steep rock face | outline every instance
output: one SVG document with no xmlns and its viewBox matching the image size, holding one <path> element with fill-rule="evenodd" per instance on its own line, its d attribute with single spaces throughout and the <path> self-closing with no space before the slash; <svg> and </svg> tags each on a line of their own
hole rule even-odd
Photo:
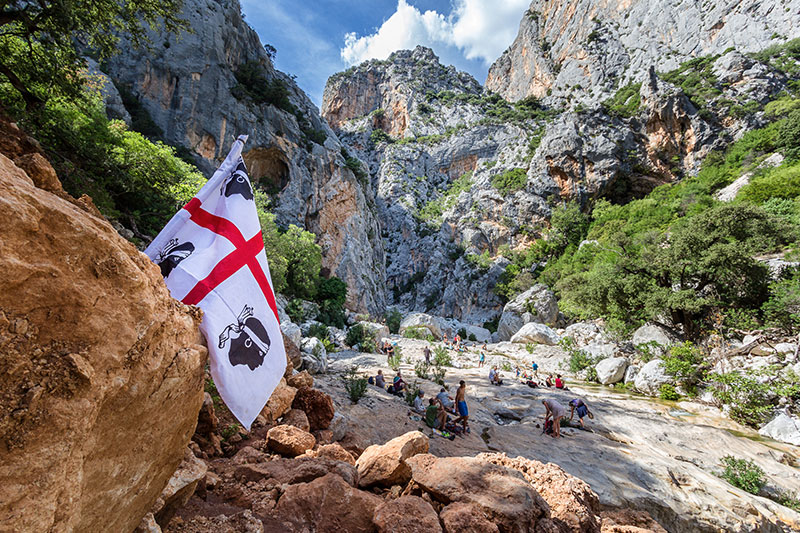
<svg viewBox="0 0 800 533">
<path fill-rule="evenodd" d="M 347 120 L 370 115 L 374 126 L 395 137 L 403 137 L 410 125 L 412 111 L 424 110 L 426 93 L 447 90 L 463 93 L 479 94 L 483 89 L 470 75 L 458 71 L 452 66 L 442 66 L 432 50 L 418 45 L 413 51 L 403 50 L 391 54 L 387 60 L 371 60 L 331 77 L 327 82 L 323 96 L 322 115 L 333 128 L 340 128 Z"/>
<path fill-rule="evenodd" d="M 800 23 L 800 1 L 725 0 L 711 3 L 701 3 L 685 0 L 671 0 L 655 3 L 644 0 L 629 0 L 624 2 L 547 0 L 534 0 L 521 22 L 518 35 L 514 42 L 490 68 L 485 87 L 514 102 L 529 96 L 542 97 L 549 95 L 562 99 L 599 100 L 631 80 L 642 81 L 651 65 L 656 65 L 660 71 L 667 71 L 694 57 L 721 53 L 731 47 L 745 53 L 756 51 L 794 36 Z"/>
<path fill-rule="evenodd" d="M 270 195 L 279 225 L 296 224 L 318 235 L 323 252 L 323 266 L 326 271 L 343 279 L 349 286 L 348 306 L 354 310 L 375 312 L 383 308 L 382 271 L 374 267 L 384 260 L 369 184 L 362 184 L 345 164 L 346 153 L 311 101 L 289 76 L 274 69 L 256 34 L 243 20 L 238 0 L 186 0 L 182 14 L 195 32 L 178 36 L 153 35 L 154 50 L 137 50 L 123 44 L 120 54 L 109 61 L 105 69 L 116 85 L 138 99 L 161 130 L 166 141 L 190 149 L 196 156 L 201 169 L 209 175 L 227 153 L 237 135 L 247 133 L 250 137 L 245 148 L 244 157 L 255 186 Z M 252 94 L 265 83 L 285 88 L 286 99 L 277 106 L 254 100 Z M 243 73 L 256 74 L 246 79 Z"/>
<path fill-rule="evenodd" d="M 3 130 L 3 150 L 28 168 L 27 172 L 0 153 L 0 244 L 0 351 L 3 355 L 0 364 L 0 501 L 3 529 L 18 531 L 132 531 L 154 503 L 182 459 L 203 401 L 203 369 L 207 352 L 198 334 L 201 313 L 171 299 L 157 267 L 115 232 L 110 224 L 92 212 L 90 200 L 72 201 L 61 190 L 51 166 L 38 153 L 15 154 L 6 150 L 11 134 Z M 46 185 L 51 193 L 36 185 Z"/>
</svg>

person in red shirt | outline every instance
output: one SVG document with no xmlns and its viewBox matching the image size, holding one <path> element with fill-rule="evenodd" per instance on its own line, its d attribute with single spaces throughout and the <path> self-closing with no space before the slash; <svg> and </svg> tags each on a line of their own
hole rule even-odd
<svg viewBox="0 0 800 533">
<path fill-rule="evenodd" d="M 555 387 L 559 389 L 564 389 L 564 383 L 560 374 L 558 374 L 555 380 Z"/>
</svg>

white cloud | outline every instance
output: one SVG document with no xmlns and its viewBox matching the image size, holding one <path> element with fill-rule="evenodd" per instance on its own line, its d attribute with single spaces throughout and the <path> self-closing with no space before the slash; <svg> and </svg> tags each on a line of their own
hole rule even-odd
<svg viewBox="0 0 800 533">
<path fill-rule="evenodd" d="M 398 0 L 397 10 L 372 34 L 359 37 L 354 33 L 347 33 L 340 57 L 349 65 L 374 58 L 383 59 L 396 50 L 413 48 L 417 45 L 427 46 L 435 49 L 438 45 L 458 47 L 467 59 L 479 59 L 488 64 L 495 60 L 511 43 L 516 35 L 521 18 L 531 0 L 455 0 L 453 9 L 447 16 L 431 10 L 422 12 L 404 0 Z"/>
</svg>

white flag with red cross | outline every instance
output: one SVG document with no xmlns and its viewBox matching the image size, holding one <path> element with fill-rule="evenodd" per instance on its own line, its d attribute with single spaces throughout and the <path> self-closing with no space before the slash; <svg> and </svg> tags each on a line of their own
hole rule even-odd
<svg viewBox="0 0 800 533">
<path fill-rule="evenodd" d="M 186 304 L 199 306 L 205 313 L 200 327 L 208 342 L 211 373 L 222 400 L 248 431 L 285 372 L 286 358 L 275 299 L 252 189 L 241 154 L 247 136 L 240 136 L 234 144 L 225 160 L 207 183 L 170 221 L 144 252 L 159 265 L 172 296 Z"/>
</svg>

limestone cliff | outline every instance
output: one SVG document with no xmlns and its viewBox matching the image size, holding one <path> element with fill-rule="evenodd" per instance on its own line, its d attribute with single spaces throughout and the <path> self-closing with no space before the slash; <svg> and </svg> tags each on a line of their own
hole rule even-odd
<svg viewBox="0 0 800 533">
<path fill-rule="evenodd" d="M 618 2 L 599 0 L 533 0 L 521 22 L 518 35 L 513 43 L 490 68 L 485 87 L 513 102 L 529 96 L 540 97 L 550 95 L 563 101 L 601 101 L 620 86 L 645 79 L 652 65 L 662 72 L 674 69 L 686 60 L 707 55 L 720 54 L 729 49 L 745 52 L 754 52 L 794 37 L 800 24 L 800 2 L 781 0 L 724 0 L 713 2 L 700 2 L 685 0 L 667 0 L 656 2 L 633 0 Z"/>
<path fill-rule="evenodd" d="M 354 310 L 377 312 L 384 307 L 382 271 L 374 266 L 382 263 L 382 243 L 368 185 L 362 184 L 345 164 L 346 152 L 308 97 L 290 77 L 274 68 L 256 33 L 244 22 L 238 0 L 186 0 L 182 14 L 194 31 L 177 36 L 152 35 L 153 50 L 137 50 L 123 43 L 120 53 L 103 66 L 120 90 L 140 102 L 168 142 L 191 149 L 201 167 L 208 175 L 227 153 L 237 134 L 250 134 L 244 156 L 255 186 L 271 195 L 278 224 L 295 224 L 319 235 L 325 271 L 343 279 L 349 285 L 348 306 Z M 271 100 L 258 99 L 259 84 L 272 88 Z"/>
</svg>

